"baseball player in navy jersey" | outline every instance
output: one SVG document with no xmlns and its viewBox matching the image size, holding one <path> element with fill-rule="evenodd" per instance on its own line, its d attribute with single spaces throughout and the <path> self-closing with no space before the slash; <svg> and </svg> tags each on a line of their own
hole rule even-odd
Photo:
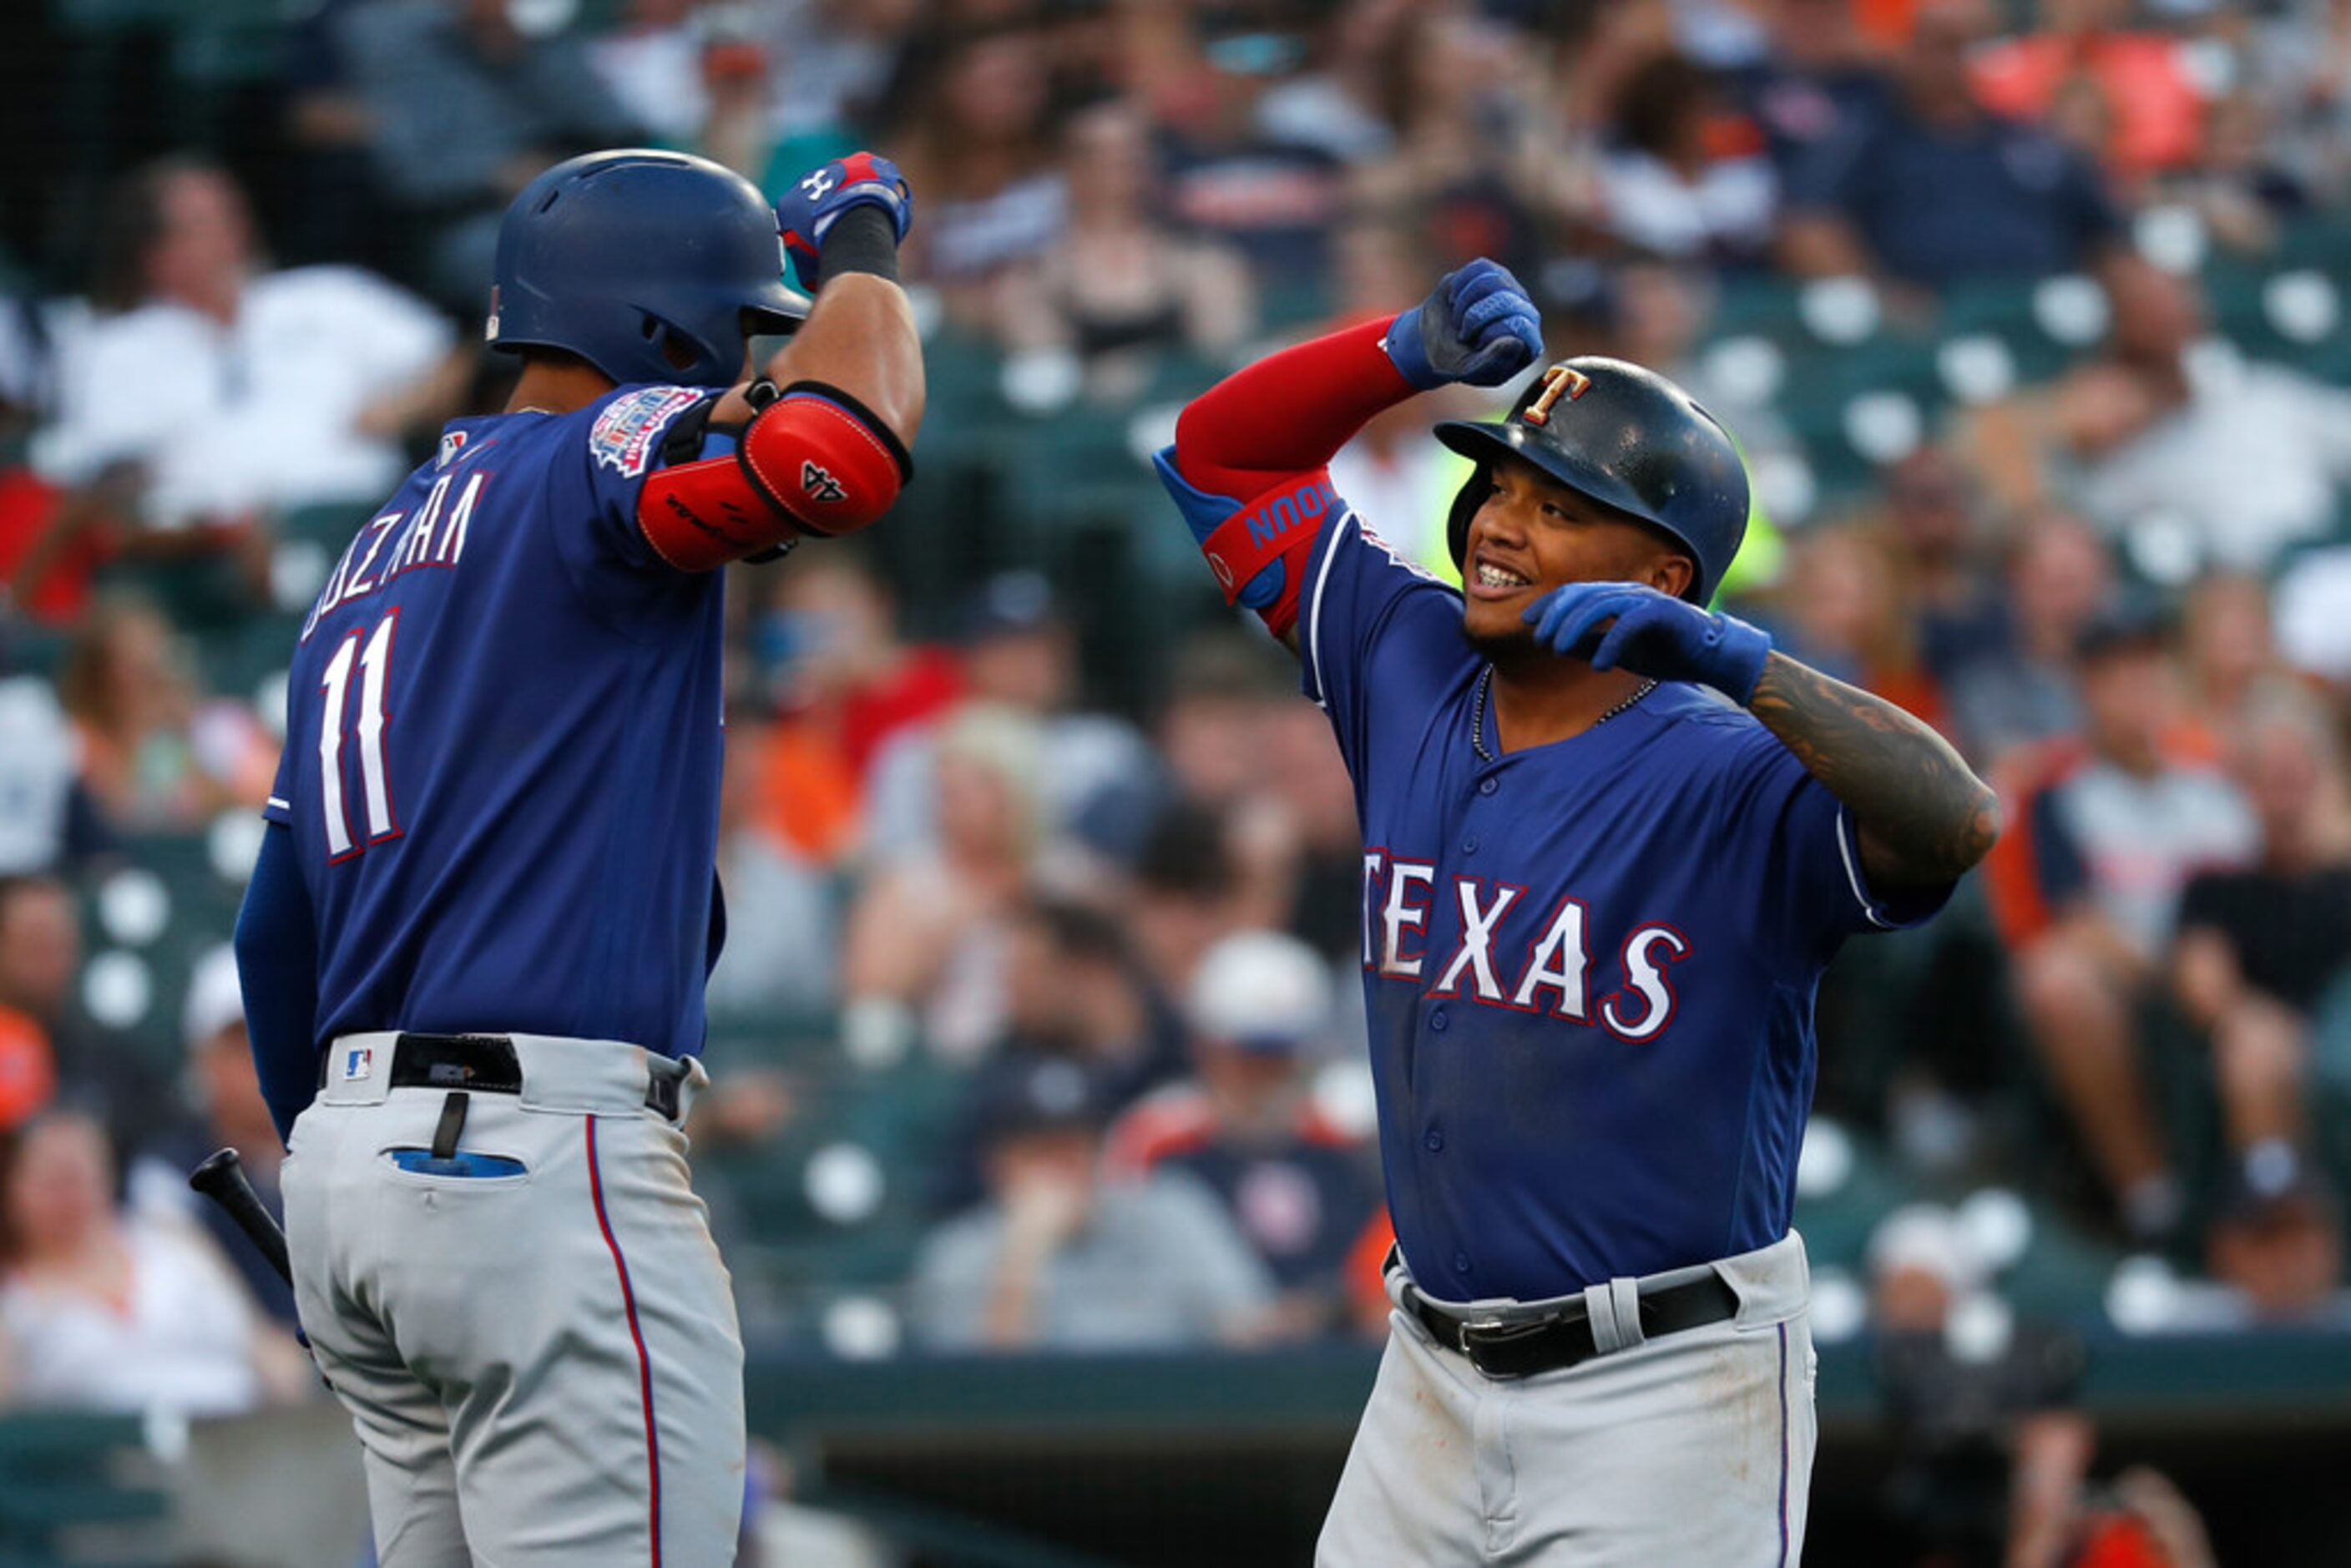
<svg viewBox="0 0 2351 1568">
<path fill-rule="evenodd" d="M 350 1411 L 363 1447 L 378 1551 L 386 1567 L 732 1563 L 746 1479 L 742 1352 L 728 1279 L 689 1180 L 680 1121 L 703 1082 L 704 979 L 725 933 L 714 862 L 721 775 L 722 566 L 873 522 L 905 483 L 925 393 L 918 342 L 894 267 L 910 198 L 894 168 L 864 153 L 815 170 L 771 210 L 749 183 L 702 159 L 629 150 L 574 158 L 528 185 L 503 220 L 487 334 L 523 366 L 506 412 L 450 423 L 437 453 L 361 524 L 308 616 L 291 669 L 286 747 L 235 943 L 261 1087 L 289 1147 L 282 1180 L 298 1306 L 319 1366 Z M 748 338 L 798 325 L 798 334 L 752 381 Z M 817 290 L 812 308 L 781 282 L 784 247 Z"/>
<path fill-rule="evenodd" d="M 1499 424 L 1444 423 L 1437 435 L 1477 463 L 1449 517 L 1463 588 L 1446 587 L 1395 553 L 1332 491 L 1323 465 L 1365 419 L 1446 382 L 1499 385 L 1542 353 L 1536 309 L 1506 270 L 1478 261 L 1399 317 L 1301 344 L 1237 373 L 1187 406 L 1158 467 L 1229 598 L 1259 612 L 1301 659 L 1303 691 L 1326 710 L 1354 781 L 1363 840 L 1364 981 L 1387 1195 L 1396 1231 L 1390 1342 L 1317 1552 L 1323 1563 L 1786 1564 L 1800 1555 L 1814 1435 L 1805 1258 L 1791 1225 L 1793 1172 L 1815 1075 L 1812 1001 L 1819 974 L 1847 934 L 1928 918 L 1998 831 L 1993 795 L 1935 734 L 1896 708 L 1775 653 L 1766 632 L 1705 608 L 1743 536 L 1748 486 L 1729 435 L 1674 385 L 1641 367 L 1593 357 L 1551 365 Z"/>
</svg>

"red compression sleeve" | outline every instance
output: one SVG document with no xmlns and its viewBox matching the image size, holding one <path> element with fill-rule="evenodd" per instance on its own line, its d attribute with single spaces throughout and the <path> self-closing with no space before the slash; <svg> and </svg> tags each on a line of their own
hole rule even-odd
<svg viewBox="0 0 2351 1568">
<path fill-rule="evenodd" d="M 1200 489 L 1245 500 L 1259 497 L 1280 477 L 1318 470 L 1374 415 L 1416 393 L 1380 345 L 1394 318 L 1390 317 L 1331 333 L 1265 358 L 1225 379 L 1188 404 L 1179 419 L 1176 440 L 1176 467 L 1187 482 Z"/>
</svg>

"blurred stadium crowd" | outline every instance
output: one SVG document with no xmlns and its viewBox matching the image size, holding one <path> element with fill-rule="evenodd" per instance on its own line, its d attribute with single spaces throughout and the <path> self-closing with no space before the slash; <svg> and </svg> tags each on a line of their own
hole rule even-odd
<svg viewBox="0 0 2351 1568">
<path fill-rule="evenodd" d="M 492 235 L 507 198 L 559 156 L 636 141 L 703 151 L 766 184 L 869 142 L 900 161 L 919 194 L 909 262 L 933 356 L 922 480 L 874 536 L 739 574 L 723 864 L 733 936 L 712 982 L 714 1094 L 695 1143 L 753 1332 L 868 1356 L 925 1346 L 1194 1347 L 1375 1331 L 1385 1237 L 1355 1029 L 1361 857 L 1344 771 L 1280 651 L 1225 615 L 1142 463 L 1184 397 L 1271 342 L 1411 303 L 1445 267 L 1491 254 L 1535 287 L 1554 352 L 1614 351 L 1680 378 L 1741 438 L 1758 516 L 1726 601 L 1805 658 L 1929 717 L 2004 789 L 2010 833 L 1932 929 L 1850 948 L 1822 992 L 1821 1097 L 1802 1182 L 1824 1342 L 1877 1325 L 1997 1361 L 2024 1320 L 2106 1319 L 2130 1332 L 2350 1318 L 2342 1195 L 2351 1190 L 2351 5 L 2340 0 L 48 0 L 12 47 L 0 193 L 0 1089 L 5 1386 L 21 1401 L 233 1408 L 301 1388 L 283 1293 L 169 1190 L 204 1145 L 233 1142 L 266 1186 L 276 1163 L 220 954 L 272 770 L 292 631 L 356 522 L 455 414 L 497 405 L 500 371 L 476 346 Z M 1442 570 L 1444 507 L 1465 470 L 1423 434 L 1458 389 L 1383 418 L 1340 459 L 1339 491 Z"/>
</svg>

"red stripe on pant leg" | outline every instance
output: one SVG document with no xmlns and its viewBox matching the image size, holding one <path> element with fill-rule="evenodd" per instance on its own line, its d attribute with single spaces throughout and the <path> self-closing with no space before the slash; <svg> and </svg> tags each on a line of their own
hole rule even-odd
<svg viewBox="0 0 2351 1568">
<path fill-rule="evenodd" d="M 596 1117 L 585 1117 L 587 1151 L 592 1197 L 599 1227 L 612 1258 L 622 1291 L 627 1322 L 640 1364 L 640 1379 L 649 1470 L 651 1563 L 654 1568 L 662 1564 L 661 1479 L 650 1361 L 637 1313 L 628 1268 L 609 1220 L 603 1197 L 597 1151 Z"/>
</svg>

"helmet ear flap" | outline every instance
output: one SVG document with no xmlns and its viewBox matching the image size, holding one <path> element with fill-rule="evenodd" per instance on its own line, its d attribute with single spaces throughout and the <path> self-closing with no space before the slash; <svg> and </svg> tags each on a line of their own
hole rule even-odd
<svg viewBox="0 0 2351 1568">
<path fill-rule="evenodd" d="M 1481 503 L 1489 483 L 1488 465 L 1481 463 L 1477 465 L 1452 502 L 1447 519 L 1447 545 L 1457 571 L 1466 572 L 1467 540 L 1470 523 Z"/>
</svg>

